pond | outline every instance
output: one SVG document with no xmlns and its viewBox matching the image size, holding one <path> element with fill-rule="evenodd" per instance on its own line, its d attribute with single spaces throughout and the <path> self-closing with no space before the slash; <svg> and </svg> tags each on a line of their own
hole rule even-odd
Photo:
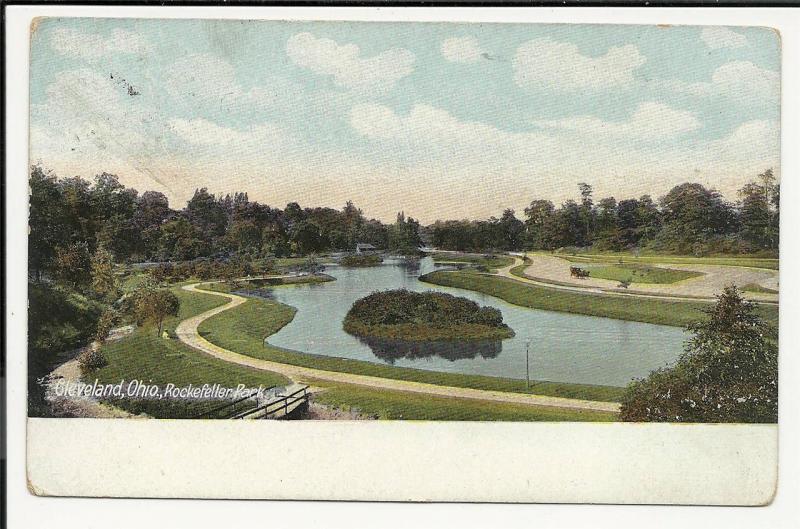
<svg viewBox="0 0 800 529">
<path fill-rule="evenodd" d="M 328 265 L 326 272 L 337 279 L 332 282 L 269 288 L 249 293 L 264 295 L 298 309 L 293 321 L 266 340 L 271 345 L 296 351 L 428 370 L 524 379 L 526 371 L 526 346 L 529 341 L 530 377 L 534 380 L 624 386 L 633 378 L 645 376 L 651 371 L 674 361 L 680 353 L 686 336 L 680 328 L 524 308 L 481 293 L 423 283 L 417 277 L 436 268 L 430 257 L 411 264 L 398 260 L 386 260 L 382 266 L 350 269 Z M 343 319 L 354 301 L 373 292 L 398 288 L 419 291 L 441 291 L 468 298 L 484 306 L 491 306 L 501 310 L 504 320 L 517 334 L 512 338 L 500 341 L 458 342 L 409 342 L 398 340 L 363 339 L 348 334 L 342 328 Z"/>
</svg>

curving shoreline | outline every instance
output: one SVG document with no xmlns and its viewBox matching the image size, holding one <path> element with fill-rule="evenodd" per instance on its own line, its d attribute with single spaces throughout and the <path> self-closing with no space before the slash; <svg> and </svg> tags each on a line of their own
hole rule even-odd
<svg viewBox="0 0 800 529">
<path fill-rule="evenodd" d="M 330 371 L 276 362 L 245 355 L 219 346 L 203 338 L 198 331 L 200 324 L 211 317 L 246 303 L 247 298 L 233 294 L 202 290 L 197 287 L 211 282 L 188 284 L 182 287 L 185 291 L 221 296 L 229 299 L 228 303 L 182 321 L 176 328 L 176 334 L 181 342 L 212 356 L 222 360 L 244 366 L 278 373 L 298 382 L 326 381 L 389 390 L 468 399 L 570 409 L 618 413 L 620 404 L 614 402 L 596 401 L 568 398 L 439 385 L 423 382 L 387 378 L 336 371 Z"/>
</svg>

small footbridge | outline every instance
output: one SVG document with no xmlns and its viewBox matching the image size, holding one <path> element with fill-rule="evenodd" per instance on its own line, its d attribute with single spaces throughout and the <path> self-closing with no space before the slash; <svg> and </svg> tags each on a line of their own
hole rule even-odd
<svg viewBox="0 0 800 529">
<path fill-rule="evenodd" d="M 259 399 L 256 395 L 249 395 L 223 404 L 194 417 L 196 419 L 289 419 L 296 418 L 307 409 L 310 397 L 309 386 L 300 384 L 293 384 L 284 388 L 271 387 L 266 390 L 267 397 Z"/>
</svg>

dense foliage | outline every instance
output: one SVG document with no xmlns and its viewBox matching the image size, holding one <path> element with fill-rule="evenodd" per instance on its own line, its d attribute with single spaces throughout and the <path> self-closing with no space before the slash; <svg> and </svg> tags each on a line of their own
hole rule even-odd
<svg viewBox="0 0 800 529">
<path fill-rule="evenodd" d="M 742 298 L 735 287 L 729 287 L 719 296 L 716 304 L 707 311 L 708 318 L 688 325 L 688 329 L 694 335 L 686 344 L 684 353 L 674 366 L 652 372 L 647 378 L 631 383 L 622 401 L 621 418 L 626 421 L 776 423 L 778 416 L 778 351 L 776 330 L 754 313 L 754 305 Z"/>
<path fill-rule="evenodd" d="M 96 332 L 97 322 L 103 311 L 103 305 L 95 300 L 61 287 L 43 284 L 31 284 L 28 291 L 29 299 L 28 324 L 28 375 L 29 415 L 34 416 L 46 415 L 43 386 L 38 381 L 53 369 L 58 362 L 60 353 L 78 348 L 91 339 Z"/>
<path fill-rule="evenodd" d="M 330 208 L 301 208 L 296 202 L 288 203 L 283 210 L 249 200 L 246 192 L 218 196 L 199 188 L 181 211 L 172 209 L 163 193 L 148 191 L 141 194 L 121 184 L 117 176 L 105 173 L 95 177 L 93 183 L 78 177 L 60 178 L 39 166 L 33 166 L 30 178 L 31 197 L 29 270 L 37 280 L 43 274 L 76 283 L 86 280 L 92 264 L 91 257 L 100 249 L 109 253 L 115 262 L 180 261 L 236 255 L 259 257 L 283 257 L 291 255 L 306 255 L 333 250 L 352 250 L 357 243 L 369 243 L 378 248 L 400 254 L 414 254 L 421 244 L 419 223 L 401 212 L 392 226 L 365 217 L 361 210 L 348 201 L 341 211 Z"/>
<path fill-rule="evenodd" d="M 500 218 L 476 221 L 439 221 L 428 228 L 434 246 L 441 249 L 466 251 L 509 250 L 551 250 L 567 247 L 577 247 L 616 251 L 633 248 L 647 248 L 666 253 L 704 255 L 718 253 L 757 253 L 774 254 L 778 247 L 779 205 L 779 188 L 771 169 L 759 175 L 756 181 L 748 183 L 740 189 L 737 203 L 728 202 L 716 191 L 697 183 L 687 183 L 676 186 L 656 203 L 649 195 L 617 201 L 613 196 L 594 202 L 590 184 L 579 184 L 581 201 L 567 200 L 557 209 L 550 200 L 534 199 L 525 210 L 525 222 L 517 219 L 513 210 L 506 209 Z"/>
<path fill-rule="evenodd" d="M 501 338 L 513 336 L 513 331 L 503 323 L 502 313 L 497 309 L 490 307 L 482 307 L 468 299 L 438 292 L 414 292 L 403 289 L 373 293 L 355 302 L 345 317 L 344 329 L 352 334 L 418 340 Z"/>
</svg>

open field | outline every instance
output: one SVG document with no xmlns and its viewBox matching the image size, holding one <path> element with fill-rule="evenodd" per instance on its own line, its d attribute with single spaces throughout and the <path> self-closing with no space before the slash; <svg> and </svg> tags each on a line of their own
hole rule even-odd
<svg viewBox="0 0 800 529">
<path fill-rule="evenodd" d="M 579 399 L 603 401 L 619 401 L 624 388 L 539 381 L 532 382 L 530 390 L 526 389 L 524 380 L 446 373 L 391 366 L 355 360 L 296 352 L 273 347 L 264 343 L 264 337 L 275 332 L 292 319 L 294 309 L 273 301 L 251 298 L 241 305 L 216 315 L 201 323 L 198 330 L 201 336 L 213 344 L 250 357 L 307 368 L 400 380 L 405 380 L 436 385 Z"/>
<path fill-rule="evenodd" d="M 436 263 L 464 263 L 484 266 L 490 269 L 495 269 L 510 265 L 514 262 L 513 258 L 507 256 L 497 255 L 489 257 L 476 254 L 464 254 L 453 252 L 437 252 L 430 255 Z"/>
<path fill-rule="evenodd" d="M 762 268 L 773 270 L 779 270 L 779 261 L 775 258 L 716 256 L 704 257 L 661 255 L 646 255 L 634 256 L 629 253 L 565 254 L 557 254 L 546 252 L 536 252 L 539 254 L 557 256 L 572 262 L 599 262 L 622 263 L 671 264 L 697 264 L 731 266 Z"/>
<path fill-rule="evenodd" d="M 623 294 L 648 295 L 675 299 L 679 301 L 697 298 L 712 301 L 729 285 L 741 286 L 752 283 L 777 291 L 779 278 L 777 271 L 761 268 L 707 264 L 668 264 L 654 263 L 646 266 L 657 269 L 679 271 L 693 274 L 694 276 L 671 284 L 647 283 L 635 283 L 626 289 L 619 286 L 619 281 L 601 278 L 594 273 L 584 278 L 573 277 L 570 268 L 576 266 L 591 270 L 596 266 L 600 267 L 643 266 L 640 264 L 624 264 L 592 261 L 572 262 L 560 256 L 533 253 L 529 255 L 522 277 L 539 282 L 575 287 L 584 290 L 592 290 Z M 778 303 L 777 295 L 763 292 L 749 292 L 746 297 L 761 302 Z M 500 275 L 507 275 L 507 269 L 500 269 Z"/>
<path fill-rule="evenodd" d="M 429 396 L 423 397 L 419 395 L 396 391 L 378 390 L 355 385 L 339 384 L 314 395 L 314 400 L 318 403 L 375 417 L 379 419 L 487 421 L 588 421 L 598 422 L 613 421 L 617 418 L 615 413 L 587 410 L 578 410 L 531 406 L 508 403 L 484 402 L 459 398 Z"/>
<path fill-rule="evenodd" d="M 708 304 L 700 302 L 670 301 L 644 297 L 627 297 L 590 293 L 577 292 L 522 283 L 513 279 L 473 273 L 437 271 L 424 275 L 420 280 L 440 285 L 473 290 L 497 297 L 513 304 L 538 309 L 612 318 L 675 326 L 684 326 L 691 322 L 703 317 L 702 309 L 708 309 Z M 757 311 L 762 317 L 777 326 L 778 310 L 777 306 L 759 305 Z"/>
<path fill-rule="evenodd" d="M 745 292 L 762 293 L 769 294 L 779 294 L 778 290 L 766 287 L 753 283 L 748 283 L 740 288 Z"/>
<path fill-rule="evenodd" d="M 702 273 L 662 268 L 639 264 L 611 264 L 604 266 L 591 265 L 584 268 L 590 272 L 591 277 L 621 282 L 626 281 L 635 284 L 639 283 L 648 284 L 668 284 L 683 280 L 702 276 Z"/>
</svg>

